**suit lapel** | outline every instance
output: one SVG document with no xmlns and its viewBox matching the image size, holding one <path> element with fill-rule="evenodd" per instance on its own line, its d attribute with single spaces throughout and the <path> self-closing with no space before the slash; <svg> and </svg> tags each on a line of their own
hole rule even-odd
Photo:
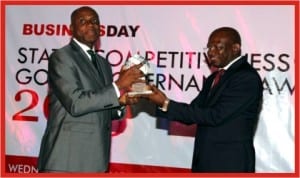
<svg viewBox="0 0 300 178">
<path fill-rule="evenodd" d="M 108 80 L 107 77 L 106 73 L 107 74 L 110 72 L 106 71 L 106 69 L 105 64 L 106 66 L 104 59 L 100 58 L 101 57 L 97 54 L 96 56 L 97 58 L 96 62 L 98 67 L 100 70 L 98 73 L 98 75 L 99 75 L 103 76 L 101 78 L 105 81 L 101 81 L 106 84 Z"/>
<path fill-rule="evenodd" d="M 94 81 L 96 81 L 98 85 L 102 85 L 106 82 L 101 81 L 99 77 L 99 73 L 95 67 L 94 67 L 92 63 L 89 59 L 88 57 L 80 47 L 72 40 L 71 40 L 70 44 L 73 49 L 77 54 L 75 60 L 80 60 L 79 62 L 81 66 L 84 66 L 80 69 L 84 70 L 85 73 L 90 73 L 91 75 L 94 79 Z M 98 58 L 98 56 L 96 57 Z M 100 60 L 96 60 L 98 61 Z"/>
<path fill-rule="evenodd" d="M 237 70 L 241 68 L 241 66 L 247 63 L 247 56 L 243 56 L 242 58 L 237 61 L 229 67 L 221 78 L 217 86 L 214 87 L 216 88 L 211 89 L 209 93 L 206 101 L 209 106 L 214 105 L 217 100 L 225 88 L 227 84 L 230 80 L 231 76 L 232 78 L 235 72 L 236 73 Z M 212 77 L 212 81 L 213 79 L 215 77 Z M 212 82 L 211 80 L 210 85 Z"/>
</svg>

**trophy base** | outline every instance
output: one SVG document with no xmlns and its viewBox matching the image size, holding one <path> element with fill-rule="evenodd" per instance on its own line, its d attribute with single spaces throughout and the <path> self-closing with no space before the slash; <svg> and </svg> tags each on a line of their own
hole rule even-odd
<svg viewBox="0 0 300 178">
<path fill-rule="evenodd" d="M 147 90 L 143 91 L 136 91 L 128 92 L 128 96 L 142 95 L 152 94 L 152 91 L 150 90 Z"/>
</svg>

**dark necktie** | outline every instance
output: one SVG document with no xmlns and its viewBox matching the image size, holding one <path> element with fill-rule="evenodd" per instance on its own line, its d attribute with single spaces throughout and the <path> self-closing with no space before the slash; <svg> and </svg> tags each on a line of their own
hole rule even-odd
<svg viewBox="0 0 300 178">
<path fill-rule="evenodd" d="M 104 77 L 100 67 L 98 66 L 96 60 L 97 60 L 96 53 L 92 50 L 87 50 L 88 53 L 91 57 L 92 62 L 97 71 L 98 71 L 99 75 L 104 82 Z"/>
<path fill-rule="evenodd" d="M 212 88 L 216 86 L 219 82 L 222 75 L 224 74 L 225 70 L 224 69 L 220 69 L 217 73 L 214 79 L 214 81 L 212 87 Z"/>
<path fill-rule="evenodd" d="M 98 66 L 96 60 L 97 60 L 95 52 L 92 50 L 87 50 L 87 51 L 91 57 L 92 62 L 95 68 L 99 71 Z"/>
</svg>

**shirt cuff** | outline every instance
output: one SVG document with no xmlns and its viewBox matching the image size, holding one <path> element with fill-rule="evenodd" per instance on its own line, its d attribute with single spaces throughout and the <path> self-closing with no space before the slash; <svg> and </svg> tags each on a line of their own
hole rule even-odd
<svg viewBox="0 0 300 178">
<path fill-rule="evenodd" d="M 168 110 L 168 108 L 170 100 L 167 98 L 166 99 L 164 102 L 162 107 L 159 107 L 160 110 L 164 112 L 167 112 Z"/>
<path fill-rule="evenodd" d="M 118 99 L 120 96 L 121 95 L 119 90 L 116 84 L 115 83 L 114 81 L 113 83 L 112 83 L 116 92 Z"/>
<path fill-rule="evenodd" d="M 124 112 L 124 111 L 126 107 L 125 106 L 121 106 L 117 111 L 119 117 L 121 117 Z"/>
</svg>

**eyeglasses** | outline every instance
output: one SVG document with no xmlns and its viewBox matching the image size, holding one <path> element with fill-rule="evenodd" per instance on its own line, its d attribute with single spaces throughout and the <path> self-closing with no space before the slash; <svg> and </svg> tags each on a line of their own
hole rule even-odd
<svg viewBox="0 0 300 178">
<path fill-rule="evenodd" d="M 224 51 L 225 46 L 222 44 L 216 44 L 214 45 L 208 46 L 204 48 L 203 49 L 205 53 L 210 52 L 208 51 L 216 50 L 218 52 L 222 51 L 223 49 Z"/>
</svg>

